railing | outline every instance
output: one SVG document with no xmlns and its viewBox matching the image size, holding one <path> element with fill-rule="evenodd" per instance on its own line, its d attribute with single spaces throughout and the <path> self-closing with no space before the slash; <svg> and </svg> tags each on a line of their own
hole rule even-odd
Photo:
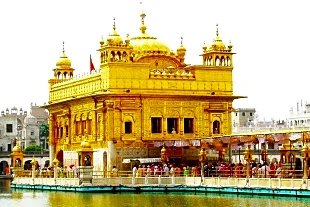
<svg viewBox="0 0 310 207">
<path fill-rule="evenodd" d="M 49 151 L 23 151 L 24 156 L 49 156 Z M 13 151 L 0 151 L 0 156 L 3 157 L 10 157 L 12 152 Z"/>
<path fill-rule="evenodd" d="M 188 170 L 171 173 L 166 173 L 162 171 L 159 171 L 155 173 L 151 171 L 148 174 L 147 172 L 139 174 L 133 175 L 133 171 L 119 171 L 115 172 L 111 171 L 92 171 L 92 178 L 96 179 L 100 179 L 120 177 L 181 177 L 220 177 L 243 178 L 247 178 L 246 165 L 242 168 L 238 168 L 230 170 L 212 170 L 212 169 L 204 171 L 204 175 L 201 176 L 201 171 L 192 171 Z M 250 170 L 250 178 L 286 178 L 297 179 L 303 177 L 303 170 L 288 170 L 284 169 L 280 171 L 274 170 L 268 170 L 254 171 Z M 54 178 L 54 170 L 34 170 L 34 178 Z M 78 178 L 80 174 L 76 174 L 71 170 L 58 170 L 57 174 L 57 178 Z M 32 170 L 23 170 L 18 172 L 14 177 L 32 177 Z M 310 171 L 308 171 L 307 173 L 310 179 Z"/>
<path fill-rule="evenodd" d="M 91 185 L 96 186 L 126 186 L 131 187 L 140 186 L 181 186 L 179 185 L 188 186 L 204 186 L 220 188 L 223 187 L 233 187 L 242 188 L 247 187 L 273 189 L 299 189 L 310 190 L 310 183 L 308 179 L 278 178 L 249 178 L 241 177 L 243 178 L 235 177 L 215 177 L 183 176 L 171 176 L 167 177 L 163 176 L 127 177 L 120 177 L 116 177 L 92 178 Z M 56 186 L 54 185 L 64 186 L 77 187 L 81 185 L 81 181 L 84 182 L 79 178 L 63 178 L 41 177 L 14 177 L 13 184 L 38 185 L 45 185 Z"/>
</svg>

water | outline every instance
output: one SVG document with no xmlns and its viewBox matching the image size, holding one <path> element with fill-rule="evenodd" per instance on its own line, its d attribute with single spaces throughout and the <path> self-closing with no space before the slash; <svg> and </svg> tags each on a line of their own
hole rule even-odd
<svg viewBox="0 0 310 207">
<path fill-rule="evenodd" d="M 66 206 L 75 207 L 111 207 L 115 206 L 120 207 L 171 207 L 169 206 L 178 207 L 202 206 L 215 207 L 271 207 L 275 206 L 288 207 L 305 207 L 310 206 L 310 198 L 280 197 L 275 198 L 266 196 L 250 196 L 230 194 L 218 195 L 220 194 L 190 193 L 143 193 L 139 194 L 129 193 L 120 193 L 116 194 L 104 193 L 82 193 L 66 192 L 44 191 L 21 190 L 15 189 L 10 189 L 10 181 L 6 180 L 0 180 L 0 206 L 7 207 L 19 206 L 28 207 L 68 207 Z"/>
</svg>

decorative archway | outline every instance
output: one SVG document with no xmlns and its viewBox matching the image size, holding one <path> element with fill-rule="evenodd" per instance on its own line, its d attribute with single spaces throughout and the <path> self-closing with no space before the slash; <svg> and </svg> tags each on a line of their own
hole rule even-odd
<svg viewBox="0 0 310 207">
<path fill-rule="evenodd" d="M 62 166 L 63 164 L 63 160 L 64 162 L 63 157 L 63 150 L 60 150 L 57 154 L 56 158 L 57 158 L 59 162 L 59 166 Z"/>
</svg>

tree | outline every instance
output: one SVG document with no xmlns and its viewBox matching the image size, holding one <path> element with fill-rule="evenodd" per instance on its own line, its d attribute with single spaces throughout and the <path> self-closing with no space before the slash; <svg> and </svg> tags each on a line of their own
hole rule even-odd
<svg viewBox="0 0 310 207">
<path fill-rule="evenodd" d="M 40 128 L 39 136 L 42 137 L 48 137 L 49 135 L 49 128 L 48 124 L 42 124 Z"/>
<path fill-rule="evenodd" d="M 44 150 L 41 146 L 35 145 L 31 145 L 29 146 L 24 150 L 28 152 L 31 151 L 43 151 Z"/>
</svg>

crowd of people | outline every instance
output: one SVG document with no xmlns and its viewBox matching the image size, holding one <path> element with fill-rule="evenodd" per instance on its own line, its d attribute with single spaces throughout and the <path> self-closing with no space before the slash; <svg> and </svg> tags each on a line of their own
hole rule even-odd
<svg viewBox="0 0 310 207">
<path fill-rule="evenodd" d="M 192 177 L 201 176 L 202 172 L 204 177 L 237 177 L 241 178 L 247 176 L 247 164 L 240 161 L 239 163 L 217 162 L 206 163 L 201 171 L 201 165 L 185 166 L 180 166 L 173 164 L 145 164 L 137 165 L 133 166 L 132 171 L 132 177 L 155 176 L 194 176 Z M 249 176 L 253 178 L 297 178 L 302 177 L 302 170 L 301 166 L 297 163 L 291 168 L 284 168 L 283 164 L 274 160 L 270 162 L 251 162 L 250 165 Z M 310 168 L 309 166 L 308 175 L 310 179 Z"/>
</svg>

